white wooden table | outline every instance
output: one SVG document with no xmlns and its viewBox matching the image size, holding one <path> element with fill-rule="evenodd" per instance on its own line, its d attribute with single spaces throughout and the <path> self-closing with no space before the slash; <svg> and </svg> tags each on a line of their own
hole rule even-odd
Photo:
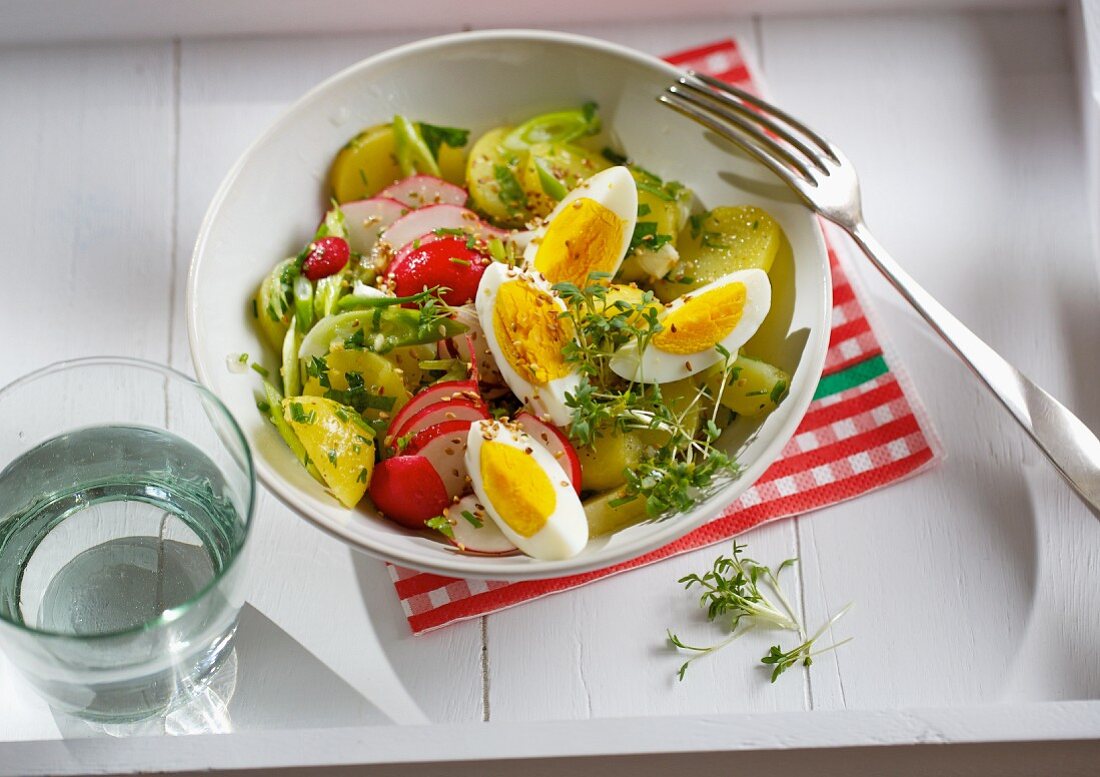
<svg viewBox="0 0 1100 777">
<path fill-rule="evenodd" d="M 673 768 L 665 756 L 605 758 L 588 762 L 591 772 L 647 774 L 714 763 L 839 773 L 854 767 L 900 774 L 960 773 L 996 761 L 998 774 L 1073 772 L 1097 758 L 1095 743 L 813 751 L 806 748 L 1100 738 L 1100 526 L 952 355 L 868 268 L 857 265 L 881 324 L 943 437 L 950 458 L 934 472 L 837 507 L 754 531 L 745 538 L 761 561 L 801 556 L 796 602 L 812 625 L 851 600 L 857 605 L 842 627 L 855 641 L 771 686 L 754 661 L 767 650 L 765 638 L 701 660 L 681 684 L 673 680 L 679 659 L 664 647 L 666 626 L 701 640 L 715 636 L 675 579 L 708 566 L 717 550 L 704 550 L 426 636 L 411 637 L 384 567 L 318 531 L 266 494 L 260 499 L 235 695 L 226 716 L 203 724 L 220 736 L 106 738 L 80 723 L 57 720 L 0 655 L 0 774 L 260 767 L 682 752 Z M 1100 290 L 1074 70 L 1065 11 L 1049 5 L 1034 10 L 725 18 L 557 27 L 592 34 L 658 54 L 734 34 L 759 62 L 776 98 L 844 148 L 862 173 L 867 216 L 883 243 L 949 308 L 1097 429 L 1100 423 Z M 233 160 L 297 95 L 339 68 L 396 44 L 449 28 L 396 34 L 0 46 L 0 278 L 4 279 L 0 384 L 63 357 L 119 353 L 167 363 L 190 373 L 183 295 L 190 250 L 206 205 Z M 504 761 L 492 767 L 450 767 L 450 774 L 512 774 Z M 532 774 L 550 773 L 562 763 L 543 759 L 522 767 Z"/>
</svg>

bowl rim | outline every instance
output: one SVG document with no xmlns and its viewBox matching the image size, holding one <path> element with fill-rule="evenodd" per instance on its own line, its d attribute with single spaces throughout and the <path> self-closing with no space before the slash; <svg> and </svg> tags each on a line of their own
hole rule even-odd
<svg viewBox="0 0 1100 777">
<path fill-rule="evenodd" d="M 793 410 L 762 449 L 754 462 L 707 500 L 709 504 L 660 522 L 663 528 L 616 547 L 614 551 L 584 559 L 576 557 L 562 561 L 542 561 L 523 557 L 519 564 L 505 564 L 500 556 L 493 560 L 499 565 L 486 570 L 478 556 L 455 553 L 444 563 L 421 557 L 414 547 L 409 553 L 375 547 L 366 538 L 300 507 L 293 488 L 260 456 L 254 456 L 254 468 L 263 483 L 282 503 L 315 526 L 357 550 L 384 561 L 443 576 L 514 581 L 544 579 L 574 575 L 620 565 L 660 549 L 719 516 L 737 496 L 750 488 L 776 459 L 801 422 L 813 398 L 826 359 L 829 337 L 819 336 L 816 350 L 804 354 L 806 372 L 809 376 L 799 397 Z M 528 29 L 494 29 L 433 36 L 391 48 L 352 64 L 320 82 L 289 105 L 258 138 L 245 149 L 227 173 L 204 214 L 192 253 L 186 288 L 187 327 L 190 354 L 198 382 L 214 394 L 212 379 L 199 354 L 199 343 L 202 337 L 197 304 L 197 284 L 213 223 L 231 189 L 254 153 L 282 130 L 284 125 L 308 103 L 341 81 L 394 60 L 429 51 L 486 41 L 564 44 L 608 54 L 651 69 L 664 70 L 673 81 L 682 71 L 654 56 L 614 43 L 573 33 Z M 820 219 L 815 219 L 811 233 L 823 266 L 822 317 L 814 324 L 826 333 L 831 325 L 832 278 Z M 723 493 L 737 491 L 730 501 L 719 498 Z"/>
</svg>

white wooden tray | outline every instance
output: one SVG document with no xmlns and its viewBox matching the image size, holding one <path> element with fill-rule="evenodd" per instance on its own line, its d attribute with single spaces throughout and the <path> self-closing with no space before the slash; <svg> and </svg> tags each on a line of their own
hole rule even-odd
<svg viewBox="0 0 1100 777">
<path fill-rule="evenodd" d="M 571 757 L 605 773 L 668 773 L 665 758 L 630 754 L 676 753 L 676 767 L 777 764 L 834 774 L 857 767 L 895 774 L 949 774 L 996 761 L 997 774 L 1054 773 L 1095 763 L 1100 726 L 1100 599 L 1094 571 L 1100 566 L 1100 527 L 952 356 L 883 283 L 859 266 L 880 322 L 942 434 L 950 458 L 934 472 L 844 505 L 756 530 L 745 538 L 762 561 L 802 556 L 797 602 L 811 624 L 853 600 L 844 628 L 856 641 L 770 686 L 753 663 L 766 644 L 741 645 L 699 662 L 682 685 L 672 679 L 678 661 L 662 643 L 666 626 L 705 640 L 710 633 L 674 580 L 707 567 L 717 550 L 696 553 L 419 638 L 410 636 L 384 568 L 314 530 L 267 495 L 262 498 L 234 700 L 202 725 L 223 735 L 106 737 L 75 721 L 58 721 L 0 656 L 0 775 L 207 769 L 403 764 L 529 758 L 528 774 L 547 773 Z M 555 25 L 662 53 L 733 34 L 755 55 L 777 99 L 842 145 L 863 174 L 867 217 L 883 241 L 949 308 L 1096 428 L 1100 428 L 1100 294 L 1071 39 L 1083 20 L 1049 4 L 1032 9 L 805 16 L 638 20 L 623 9 L 614 23 Z M 183 280 L 197 226 L 215 187 L 238 154 L 292 100 L 323 77 L 371 53 L 451 27 L 437 14 L 438 30 L 76 44 L 0 45 L 0 273 L 10 290 L 0 308 L 0 383 L 60 357 L 122 352 L 190 370 L 183 316 Z M 448 773 L 510 774 L 511 760 Z M 203 727 L 175 719 L 170 734 Z M 958 746 L 909 749 L 925 741 Z M 0 0 L 0 19 L 15 6 Z"/>
</svg>

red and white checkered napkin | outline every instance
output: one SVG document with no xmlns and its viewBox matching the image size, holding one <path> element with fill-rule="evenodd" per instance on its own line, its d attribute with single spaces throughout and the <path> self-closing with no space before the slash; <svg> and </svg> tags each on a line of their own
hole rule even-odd
<svg viewBox="0 0 1100 777">
<path fill-rule="evenodd" d="M 726 540 L 767 521 L 829 506 L 925 470 L 942 455 L 937 438 L 902 375 L 886 361 L 880 341 L 873 332 L 858 297 L 830 245 L 829 256 L 833 280 L 833 310 L 831 338 L 822 379 L 805 418 L 777 461 L 718 518 L 664 547 L 628 562 L 575 576 L 536 581 L 514 582 L 453 579 L 394 566 L 389 569 L 412 631 L 417 634 L 571 588 L 668 557 Z M 756 91 L 760 89 L 733 40 L 727 40 L 667 57 L 670 63 L 710 74 L 741 87 Z"/>
</svg>

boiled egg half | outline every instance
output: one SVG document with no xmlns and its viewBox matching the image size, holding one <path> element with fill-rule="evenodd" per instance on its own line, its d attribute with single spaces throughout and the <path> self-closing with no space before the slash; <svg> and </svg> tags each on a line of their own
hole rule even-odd
<svg viewBox="0 0 1100 777">
<path fill-rule="evenodd" d="M 771 300 L 771 288 L 768 275 L 761 269 L 747 269 L 730 273 L 671 302 L 658 317 L 663 329 L 651 337 L 643 349 L 636 340 L 621 347 L 610 361 L 610 368 L 621 377 L 643 383 L 664 383 L 686 378 L 724 359 L 717 345 L 734 355 L 757 331 L 769 311 Z"/>
<path fill-rule="evenodd" d="M 637 218 L 638 201 L 636 181 L 625 166 L 615 166 L 599 172 L 585 180 L 563 198 L 549 215 L 544 224 L 535 231 L 524 253 L 524 265 L 540 274 L 551 284 L 570 282 L 583 289 L 588 286 L 590 273 L 606 273 L 605 286 L 618 270 L 629 248 Z"/>
<path fill-rule="evenodd" d="M 576 555 L 586 546 L 589 534 L 584 508 L 565 471 L 548 449 L 514 425 L 494 420 L 473 422 L 469 432 L 465 460 L 475 495 L 493 521 L 509 541 L 527 555 L 540 560 L 562 560 Z"/>
<path fill-rule="evenodd" d="M 487 267 L 480 281 L 475 301 L 477 316 L 485 335 L 485 342 L 505 382 L 514 394 L 537 415 L 559 426 L 566 426 L 572 421 L 572 412 L 566 405 L 565 393 L 576 393 L 580 378 L 572 366 L 565 361 L 564 350 L 573 337 L 569 322 L 559 316 L 567 310 L 564 303 L 547 289 L 544 284 L 530 274 L 495 261 Z"/>
</svg>

